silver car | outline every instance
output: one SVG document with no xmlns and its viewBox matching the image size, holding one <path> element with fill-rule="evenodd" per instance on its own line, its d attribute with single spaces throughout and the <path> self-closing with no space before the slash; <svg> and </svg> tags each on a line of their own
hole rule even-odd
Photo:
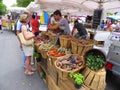
<svg viewBox="0 0 120 90">
<path fill-rule="evenodd" d="M 112 71 L 113 74 L 120 76 L 120 41 L 115 41 L 110 45 L 109 50 L 107 56 L 106 70 L 107 69 L 109 70 Z"/>
</svg>

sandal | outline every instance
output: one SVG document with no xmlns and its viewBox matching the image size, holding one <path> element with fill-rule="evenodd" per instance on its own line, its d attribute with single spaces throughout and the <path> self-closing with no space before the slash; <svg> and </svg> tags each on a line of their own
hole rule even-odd
<svg viewBox="0 0 120 90">
<path fill-rule="evenodd" d="M 25 75 L 28 75 L 29 76 L 34 74 L 34 72 L 29 71 L 25 71 Z"/>
<path fill-rule="evenodd" d="M 36 71 L 36 69 L 32 67 L 31 66 L 31 71 L 34 72 Z"/>
</svg>

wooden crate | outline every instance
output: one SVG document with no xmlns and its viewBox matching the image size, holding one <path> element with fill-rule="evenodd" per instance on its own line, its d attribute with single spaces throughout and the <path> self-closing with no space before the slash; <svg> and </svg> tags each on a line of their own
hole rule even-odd
<svg viewBox="0 0 120 90">
<path fill-rule="evenodd" d="M 47 71 L 49 75 L 50 77 L 51 75 L 51 77 L 54 81 L 56 84 L 57 86 L 58 82 L 58 74 L 54 64 L 51 63 L 51 60 L 48 60 L 47 63 Z"/>
<path fill-rule="evenodd" d="M 90 31 L 89 29 L 88 33 L 90 34 L 90 39 L 94 40 L 94 37 L 96 33 L 95 31 Z"/>
<path fill-rule="evenodd" d="M 69 37 L 71 36 L 66 35 L 62 35 L 58 38 L 60 39 L 60 43 L 61 47 L 67 48 L 67 49 L 71 47 L 71 39 L 73 39 Z"/>
<path fill-rule="evenodd" d="M 87 45 L 83 46 L 83 45 L 78 44 L 78 53 L 79 55 L 84 56 L 85 53 L 89 50 L 93 48 L 93 44 L 89 45 L 91 44 Z"/>
<path fill-rule="evenodd" d="M 36 52 L 40 53 L 39 46 L 40 48 L 40 44 L 36 43 L 34 43 L 34 47 L 36 50 Z"/>
<path fill-rule="evenodd" d="M 51 32 L 49 35 L 50 43 L 53 44 L 54 44 L 56 38 L 56 34 L 55 34 Z"/>
<path fill-rule="evenodd" d="M 71 50 L 73 54 L 79 54 L 80 56 L 84 56 L 84 55 L 88 50 L 92 49 L 94 45 L 94 41 L 89 39 L 83 40 L 82 39 L 80 40 L 73 39 L 71 42 L 71 48 L 72 46 Z M 85 45 L 80 43 L 81 42 L 90 42 L 86 45 L 85 43 Z"/>
<path fill-rule="evenodd" d="M 76 89 L 74 86 L 74 83 L 72 79 L 68 78 L 67 80 L 63 80 L 59 78 L 58 81 L 58 87 L 62 90 L 91 90 L 91 89 L 84 85 L 82 85 L 80 89 Z M 63 84 L 63 82 L 64 82 L 64 83 Z"/>
<path fill-rule="evenodd" d="M 49 90 L 61 90 L 56 84 L 53 79 L 52 79 L 50 75 L 47 76 L 48 80 L 48 86 Z"/>
<path fill-rule="evenodd" d="M 44 68 L 43 70 L 43 67 L 42 67 L 40 62 L 37 62 L 35 59 L 35 66 L 39 75 L 41 76 L 41 73 L 45 72 L 46 74 L 46 78 L 42 80 L 47 84 L 48 82 L 47 73 Z"/>
<path fill-rule="evenodd" d="M 53 66 L 54 64 L 54 63 L 57 59 L 58 57 L 51 56 L 48 54 L 47 53 L 48 59 L 51 63 Z"/>
<path fill-rule="evenodd" d="M 73 50 L 71 50 L 73 54 L 77 54 L 78 52 L 78 46 L 77 42 L 73 41 L 71 41 L 71 49 Z"/>
<path fill-rule="evenodd" d="M 47 59 L 48 58 L 47 53 L 47 51 L 43 50 L 39 50 L 41 54 L 43 59 Z"/>
<path fill-rule="evenodd" d="M 106 41 L 96 41 L 96 44 L 94 45 L 99 46 L 104 46 L 105 42 Z"/>
<path fill-rule="evenodd" d="M 88 87 L 93 90 L 104 90 L 106 86 L 106 72 L 104 68 L 102 68 L 102 69 L 98 71 L 94 71 L 87 67 L 86 67 L 84 71 L 82 73 L 85 77 L 85 79 L 84 84 Z"/>
</svg>

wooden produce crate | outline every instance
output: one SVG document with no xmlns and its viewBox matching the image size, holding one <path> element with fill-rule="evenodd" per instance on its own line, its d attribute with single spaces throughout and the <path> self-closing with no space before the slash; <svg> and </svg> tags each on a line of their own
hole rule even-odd
<svg viewBox="0 0 120 90">
<path fill-rule="evenodd" d="M 50 33 L 49 37 L 51 45 L 52 44 L 54 44 L 56 38 L 56 34 L 52 33 Z"/>
<path fill-rule="evenodd" d="M 59 77 L 58 82 L 58 87 L 62 90 L 92 90 L 83 84 L 80 89 L 75 88 L 73 80 L 69 78 L 66 80 L 60 79 Z M 63 84 L 63 82 L 64 82 L 64 83 Z"/>
<path fill-rule="evenodd" d="M 90 34 L 90 39 L 94 40 L 94 37 L 96 33 L 95 31 L 90 31 L 89 29 L 88 33 Z"/>
<path fill-rule="evenodd" d="M 67 55 L 59 58 L 58 57 L 58 61 L 57 59 L 54 64 L 58 73 L 58 78 L 60 78 L 64 80 L 68 79 L 70 71 L 71 72 L 76 72 L 76 73 L 81 71 L 85 66 L 85 60 L 84 62 L 83 57 L 78 56 L 80 55 L 73 55 L 78 57 L 76 58 L 79 58 L 80 61 L 81 59 L 82 63 L 80 67 L 79 65 L 78 68 L 71 70 L 67 71 L 67 70 L 62 69 L 59 67 L 57 65 L 60 59 L 61 62 L 61 58 L 65 58 L 68 59 L 66 57 L 70 58 L 68 57 L 71 55 Z"/>
<path fill-rule="evenodd" d="M 47 55 L 47 51 L 43 50 L 40 50 L 42 57 L 42 58 L 47 59 L 48 58 Z"/>
<path fill-rule="evenodd" d="M 59 78 L 58 81 L 58 87 L 62 90 L 77 90 L 74 86 L 74 85 L 73 81 L 71 81 L 68 79 L 64 80 Z M 63 82 L 64 82 L 64 83 L 63 84 Z"/>
<path fill-rule="evenodd" d="M 48 74 L 54 81 L 57 86 L 58 83 L 58 73 L 57 72 L 54 64 L 52 64 L 51 59 L 48 59 L 47 64 L 47 70 Z"/>
<path fill-rule="evenodd" d="M 37 69 L 38 73 L 42 72 L 42 70 L 40 66 L 40 64 L 41 63 L 37 62 L 36 58 L 34 58 L 35 64 L 35 68 Z"/>
<path fill-rule="evenodd" d="M 39 75 L 42 76 L 40 75 L 44 72 L 46 75 L 45 79 L 44 77 L 43 80 L 47 85 L 48 81 L 47 74 L 46 70 L 41 63 L 42 62 L 37 62 L 35 59 L 35 66 Z"/>
<path fill-rule="evenodd" d="M 87 67 L 86 67 L 82 73 L 85 77 L 85 79 L 84 84 L 88 87 L 93 90 L 104 90 L 106 86 L 106 72 L 104 68 L 103 68 L 98 71 L 94 71 Z"/>
<path fill-rule="evenodd" d="M 53 79 L 52 79 L 50 75 L 47 75 L 48 81 L 48 86 L 49 90 L 61 90 L 56 84 Z"/>
<path fill-rule="evenodd" d="M 71 50 L 73 54 L 77 54 L 78 52 L 78 42 L 77 41 L 73 41 L 72 39 L 71 44 Z"/>
<path fill-rule="evenodd" d="M 53 46 L 54 48 L 54 45 L 48 44 L 42 44 L 39 48 L 39 50 L 42 56 L 42 58 L 47 59 L 48 58 L 47 53 Z"/>
<path fill-rule="evenodd" d="M 60 39 L 60 43 L 61 47 L 67 48 L 67 49 L 71 47 L 71 39 L 73 38 L 68 35 L 62 35 L 58 38 Z"/>
<path fill-rule="evenodd" d="M 100 47 L 104 46 L 105 42 L 106 41 L 94 41 L 96 42 L 95 45 L 98 46 L 102 46 Z"/>
<path fill-rule="evenodd" d="M 41 63 L 41 66 L 46 73 L 47 71 L 47 59 L 41 58 L 40 65 Z"/>
<path fill-rule="evenodd" d="M 55 57 L 47 54 L 48 58 L 48 59 L 51 63 L 51 65 L 54 65 L 54 63 L 57 59 L 59 57 Z"/>
<path fill-rule="evenodd" d="M 72 50 L 71 50 L 73 54 L 80 54 L 78 55 L 82 56 L 86 53 L 85 52 L 93 48 L 94 44 L 94 41 L 89 39 L 73 39 L 71 42 Z"/>
<path fill-rule="evenodd" d="M 40 45 L 36 43 L 35 42 L 34 47 L 36 50 L 36 52 L 40 53 L 39 46 L 40 48 Z"/>
</svg>

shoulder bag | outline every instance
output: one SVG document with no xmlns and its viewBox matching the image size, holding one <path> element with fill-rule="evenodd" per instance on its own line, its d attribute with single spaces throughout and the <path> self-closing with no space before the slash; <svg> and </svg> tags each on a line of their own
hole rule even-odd
<svg viewBox="0 0 120 90">
<path fill-rule="evenodd" d="M 33 45 L 34 41 L 34 39 L 33 38 L 28 40 L 25 39 L 22 32 L 18 34 L 18 38 L 19 37 L 22 44 L 27 46 L 32 45 Z M 33 32 L 27 31 L 27 33 L 31 35 L 32 33 Z"/>
</svg>

